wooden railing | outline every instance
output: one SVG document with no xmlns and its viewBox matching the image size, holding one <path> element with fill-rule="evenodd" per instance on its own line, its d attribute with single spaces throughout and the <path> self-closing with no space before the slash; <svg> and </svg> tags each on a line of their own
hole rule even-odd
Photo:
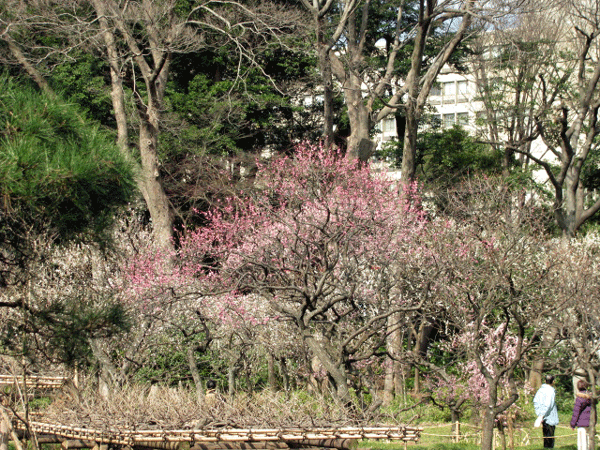
<svg viewBox="0 0 600 450">
<path fill-rule="evenodd" d="M 28 375 L 24 378 L 20 375 L 0 375 L 0 387 L 5 386 L 11 386 L 17 384 L 22 386 L 24 381 L 27 387 L 45 389 L 58 389 L 62 387 L 68 379 L 68 377 L 60 376 L 46 376 Z"/>
<path fill-rule="evenodd" d="M 182 430 L 98 430 L 37 422 L 29 422 L 29 429 L 21 422 L 13 421 L 12 426 L 22 437 L 28 432 L 36 434 L 41 442 L 51 442 L 62 443 L 63 448 L 95 448 L 105 444 L 112 446 L 120 446 L 172 450 L 193 448 L 197 450 L 238 449 L 247 448 L 262 449 L 285 448 L 317 448 L 350 449 L 356 441 L 364 439 L 379 440 L 418 441 L 423 428 L 406 426 L 390 427 L 358 427 L 302 429 L 298 428 L 264 429 L 232 429 Z"/>
</svg>

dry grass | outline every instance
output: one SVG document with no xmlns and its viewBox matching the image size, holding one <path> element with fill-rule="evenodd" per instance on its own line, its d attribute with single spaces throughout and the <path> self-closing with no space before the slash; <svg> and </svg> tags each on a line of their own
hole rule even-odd
<svg viewBox="0 0 600 450">
<path fill-rule="evenodd" d="M 216 402 L 210 406 L 204 404 L 193 391 L 184 388 L 150 387 L 131 385 L 112 392 L 109 400 L 103 399 L 94 388 L 82 391 L 68 390 L 59 395 L 52 403 L 41 411 L 40 421 L 102 430 L 107 429 L 208 429 L 217 427 L 250 428 L 274 428 L 297 427 L 301 428 L 355 426 L 382 421 L 375 418 L 354 414 L 327 398 L 309 396 L 304 393 L 294 393 L 288 394 L 265 391 L 253 394 L 238 394 L 232 397 L 219 396 Z"/>
</svg>

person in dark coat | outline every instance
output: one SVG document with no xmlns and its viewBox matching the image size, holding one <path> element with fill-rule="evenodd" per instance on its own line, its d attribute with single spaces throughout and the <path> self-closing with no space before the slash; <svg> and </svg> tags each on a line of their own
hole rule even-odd
<svg viewBox="0 0 600 450">
<path fill-rule="evenodd" d="M 578 394 L 577 392 L 570 425 L 572 429 L 577 428 L 577 444 L 578 450 L 587 450 L 588 446 L 588 432 L 587 427 L 589 427 L 591 410 L 591 401 L 590 396 L 587 392 L 588 382 L 584 380 L 579 380 L 577 384 Z"/>
</svg>

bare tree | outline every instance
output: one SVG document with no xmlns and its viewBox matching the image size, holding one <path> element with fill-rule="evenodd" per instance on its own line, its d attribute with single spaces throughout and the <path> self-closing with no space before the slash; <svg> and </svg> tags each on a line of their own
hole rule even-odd
<svg viewBox="0 0 600 450">
<path fill-rule="evenodd" d="M 539 77 L 548 71 L 556 62 L 558 42 L 556 38 L 561 26 L 542 16 L 542 9 L 548 5 L 540 3 L 536 9 L 528 8 L 518 13 L 517 26 L 497 26 L 479 36 L 470 43 L 470 47 L 474 54 L 470 59 L 479 91 L 479 99 L 483 104 L 484 116 L 480 119 L 483 130 L 481 138 L 491 144 L 494 149 L 504 152 L 503 165 L 504 174 L 508 175 L 510 169 L 514 166 L 515 152 L 512 148 L 521 147 L 530 152 L 532 142 L 529 138 L 534 134 L 536 126 L 533 105 L 539 104 L 542 94 L 539 84 Z M 527 167 L 529 161 L 524 154 L 519 154 L 518 158 L 523 167 Z"/>
<path fill-rule="evenodd" d="M 556 297 L 568 299 L 568 308 L 563 311 L 557 324 L 560 331 L 560 335 L 564 340 L 560 343 L 566 351 L 565 369 L 574 371 L 572 375 L 589 380 L 592 405 L 592 410 L 588 432 L 590 450 L 595 448 L 597 417 L 597 403 L 600 396 L 598 385 L 600 378 L 600 311 L 598 298 L 599 286 L 598 271 L 596 253 L 598 249 L 598 235 L 591 234 L 580 240 L 564 240 L 559 243 L 567 264 L 578 269 L 576 273 L 564 271 L 560 288 L 556 293 Z"/>
<path fill-rule="evenodd" d="M 401 1 L 391 3 L 375 1 L 327 2 L 302 2 L 313 14 L 313 25 L 318 32 L 317 47 L 324 86 L 329 86 L 332 73 L 341 85 L 348 110 L 351 132 L 347 146 L 350 157 L 367 160 L 375 148 L 370 136 L 374 124 L 398 110 L 404 110 L 406 117 L 402 174 L 404 180 L 413 180 L 415 173 L 416 136 L 419 122 L 428 96 L 437 76 L 465 38 L 482 28 L 474 25 L 494 20 L 507 14 L 517 2 L 499 2 L 466 0 L 420 1 Z M 412 44 L 410 67 L 406 72 L 399 68 L 401 54 Z M 323 26 L 332 23 L 330 32 Z M 384 49 L 375 43 L 385 42 Z M 325 109 L 329 108 L 326 94 Z M 325 123 L 331 120 L 326 113 Z"/>
<path fill-rule="evenodd" d="M 450 199 L 449 209 L 454 209 L 454 219 L 440 221 L 441 228 L 433 228 L 436 237 L 430 240 L 435 257 L 436 273 L 443 273 L 441 282 L 432 288 L 438 293 L 435 299 L 439 309 L 436 317 L 445 324 L 450 344 L 445 350 L 452 350 L 454 373 L 458 373 L 481 409 L 482 417 L 482 449 L 491 449 L 496 418 L 507 411 L 518 398 L 519 372 L 528 358 L 544 351 L 540 338 L 558 313 L 564 310 L 567 298 L 555 295 L 555 291 L 560 288 L 562 269 L 562 251 L 546 239 L 542 230 L 543 222 L 539 218 L 534 205 L 514 208 L 516 193 L 508 186 L 490 179 L 467 181 L 462 189 L 454 192 Z M 447 381 L 446 367 L 435 366 L 426 358 L 420 357 L 417 361 Z"/>
<path fill-rule="evenodd" d="M 514 29 L 498 33 L 496 44 L 501 47 L 498 53 L 501 60 L 497 68 L 485 74 L 478 70 L 482 82 L 488 122 L 492 128 L 489 139 L 504 147 L 507 157 L 518 153 L 524 163 L 531 163 L 544 172 L 551 188 L 555 222 L 565 235 L 573 236 L 582 225 L 600 210 L 600 199 L 590 198 L 586 183 L 586 173 L 593 169 L 593 160 L 597 149 L 599 97 L 597 93 L 600 79 L 600 62 L 598 51 L 599 24 L 600 12 L 598 2 L 557 1 L 544 4 L 545 8 L 526 20 L 522 20 Z M 489 80 L 503 78 L 503 82 L 495 82 L 495 87 L 504 89 L 505 98 L 512 104 L 499 107 L 491 98 L 496 94 Z"/>
</svg>

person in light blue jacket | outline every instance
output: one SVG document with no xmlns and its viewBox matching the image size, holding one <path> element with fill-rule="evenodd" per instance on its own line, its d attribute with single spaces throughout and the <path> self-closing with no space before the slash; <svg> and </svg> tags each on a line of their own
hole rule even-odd
<svg viewBox="0 0 600 450">
<path fill-rule="evenodd" d="M 557 407 L 555 400 L 555 390 L 553 386 L 554 380 L 554 376 L 550 375 L 546 375 L 544 384 L 539 389 L 535 395 L 533 401 L 535 412 L 537 417 L 536 424 L 541 422 L 543 433 L 543 442 L 544 448 L 553 448 L 555 439 L 554 436 L 556 426 L 559 422 Z"/>
</svg>

